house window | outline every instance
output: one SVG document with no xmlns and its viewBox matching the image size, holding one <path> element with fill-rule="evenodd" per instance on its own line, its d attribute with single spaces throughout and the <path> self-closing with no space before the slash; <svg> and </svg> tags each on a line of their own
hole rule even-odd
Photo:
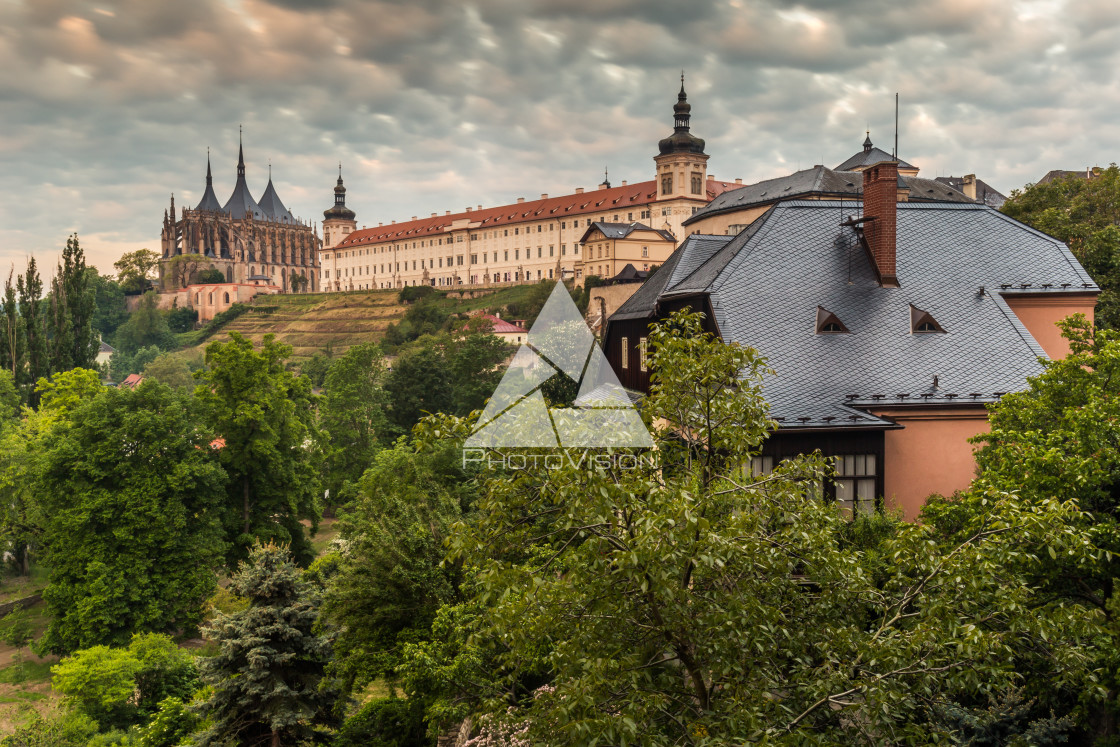
<svg viewBox="0 0 1120 747">
<path fill-rule="evenodd" d="M 835 457 L 835 478 L 836 500 L 845 514 L 850 516 L 854 513 L 869 514 L 874 512 L 875 506 L 876 477 L 877 458 L 875 454 L 857 454 L 855 455 L 843 455 Z"/>
<path fill-rule="evenodd" d="M 624 370 L 628 369 L 629 359 L 629 345 L 627 337 L 621 337 L 621 366 Z"/>
<path fill-rule="evenodd" d="M 228 291 L 223 294 L 224 298 L 224 303 L 229 305 L 230 301 Z"/>
<path fill-rule="evenodd" d="M 772 473 L 774 468 L 774 456 L 754 456 L 744 470 L 744 477 L 748 477 L 756 480 L 759 478 L 765 477 Z"/>
<path fill-rule="evenodd" d="M 642 248 L 642 255 L 640 255 L 644 258 L 648 258 L 648 247 L 644 246 Z"/>
<path fill-rule="evenodd" d="M 639 340 L 639 366 L 641 372 L 647 372 L 647 338 L 642 336 Z"/>
</svg>

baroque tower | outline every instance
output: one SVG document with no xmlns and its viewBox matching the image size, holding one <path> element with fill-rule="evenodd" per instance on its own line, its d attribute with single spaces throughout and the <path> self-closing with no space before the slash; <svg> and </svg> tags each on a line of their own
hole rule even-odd
<svg viewBox="0 0 1120 747">
<path fill-rule="evenodd" d="M 691 107 L 687 100 L 682 71 L 678 100 L 674 107 L 674 133 L 659 142 L 659 155 L 655 156 L 657 192 L 658 199 L 691 198 L 706 201 L 707 164 L 709 156 L 704 153 L 705 141 L 690 134 L 690 115 Z"/>
<path fill-rule="evenodd" d="M 343 182 L 342 173 L 342 167 L 340 162 L 338 179 L 334 191 L 334 206 L 324 211 L 323 230 L 323 249 L 329 249 L 336 245 L 347 235 L 357 228 L 355 212 L 347 207 L 345 203 L 346 189 Z"/>
</svg>

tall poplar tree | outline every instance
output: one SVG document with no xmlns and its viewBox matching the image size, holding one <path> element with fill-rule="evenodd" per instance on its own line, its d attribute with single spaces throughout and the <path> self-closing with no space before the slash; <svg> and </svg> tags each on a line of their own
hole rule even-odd
<svg viewBox="0 0 1120 747">
<path fill-rule="evenodd" d="M 97 351 L 97 338 L 92 326 L 95 303 L 94 296 L 86 270 L 85 259 L 77 235 L 73 234 L 68 238 L 52 283 L 50 308 L 51 356 L 51 366 L 54 371 L 93 367 Z"/>
<path fill-rule="evenodd" d="M 42 298 L 43 285 L 34 257 L 29 257 L 26 273 L 17 279 L 17 289 L 19 312 L 23 322 L 26 362 L 25 378 L 20 383 L 33 385 L 39 378 L 47 376 L 49 372 L 49 363 L 43 311 L 44 302 Z M 37 402 L 37 395 L 32 394 L 32 403 Z"/>
</svg>

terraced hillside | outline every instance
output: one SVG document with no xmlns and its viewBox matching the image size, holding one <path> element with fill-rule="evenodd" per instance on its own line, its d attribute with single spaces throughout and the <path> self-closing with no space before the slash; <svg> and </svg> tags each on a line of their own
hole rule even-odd
<svg viewBox="0 0 1120 747">
<path fill-rule="evenodd" d="M 397 290 L 380 290 L 330 293 L 260 296 L 248 311 L 219 329 L 197 348 L 201 349 L 210 340 L 223 338 L 227 331 L 238 331 L 258 344 L 266 334 L 273 333 L 281 341 L 293 347 L 293 360 L 306 359 L 330 345 L 337 355 L 357 343 L 381 341 L 389 324 L 399 322 L 408 306 L 399 302 Z M 522 299 L 531 292 L 532 286 L 524 285 L 489 291 L 476 291 L 468 298 L 438 296 L 434 300 L 455 313 L 467 313 L 486 308 L 497 308 Z"/>
</svg>

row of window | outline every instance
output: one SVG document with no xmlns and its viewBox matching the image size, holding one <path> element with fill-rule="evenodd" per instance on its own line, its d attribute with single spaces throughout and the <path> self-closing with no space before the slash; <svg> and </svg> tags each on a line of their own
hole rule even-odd
<svg viewBox="0 0 1120 747">
<path fill-rule="evenodd" d="M 946 332 L 929 312 L 919 309 L 911 303 L 910 308 L 910 315 L 911 333 L 941 333 Z M 817 309 L 816 330 L 817 334 L 841 334 L 850 332 L 848 328 L 837 315 L 818 305 Z"/>
<path fill-rule="evenodd" d="M 642 373 L 647 371 L 647 337 L 640 337 L 638 343 L 638 361 L 639 369 Z M 628 337 L 621 337 L 621 367 L 625 370 L 629 370 L 629 359 L 630 347 Z"/>
</svg>

